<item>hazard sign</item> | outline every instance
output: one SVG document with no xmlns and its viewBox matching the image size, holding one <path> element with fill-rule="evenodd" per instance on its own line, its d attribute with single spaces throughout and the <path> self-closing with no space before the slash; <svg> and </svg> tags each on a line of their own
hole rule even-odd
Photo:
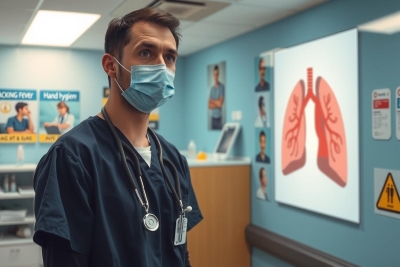
<svg viewBox="0 0 400 267">
<path fill-rule="evenodd" d="M 376 213 L 393 217 L 400 219 L 400 200 L 399 193 L 398 189 L 396 185 L 400 185 L 400 171 L 396 170 L 374 169 L 375 178 L 375 211 Z"/>
<path fill-rule="evenodd" d="M 391 173 L 388 173 L 386 180 L 382 189 L 381 192 L 380 196 L 377 203 L 376 204 L 378 209 L 380 209 L 393 212 L 400 213 L 400 202 L 398 192 Z"/>
</svg>

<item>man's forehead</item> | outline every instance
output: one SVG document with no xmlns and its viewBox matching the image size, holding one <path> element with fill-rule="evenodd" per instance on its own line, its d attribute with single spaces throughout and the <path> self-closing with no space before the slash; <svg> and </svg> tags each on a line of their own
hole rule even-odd
<svg viewBox="0 0 400 267">
<path fill-rule="evenodd" d="M 152 40 L 161 40 L 165 43 L 169 43 L 174 46 L 175 49 L 176 47 L 176 42 L 174 37 L 172 33 L 169 28 L 152 22 L 140 21 L 136 22 L 135 22 L 131 28 L 132 39 L 131 40 L 135 43 L 141 42 L 141 41 L 145 39 Z"/>
</svg>

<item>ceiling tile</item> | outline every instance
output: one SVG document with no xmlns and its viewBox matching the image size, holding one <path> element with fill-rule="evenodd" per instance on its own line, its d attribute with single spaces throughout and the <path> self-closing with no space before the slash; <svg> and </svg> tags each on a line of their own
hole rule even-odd
<svg viewBox="0 0 400 267">
<path fill-rule="evenodd" d="M 185 46 L 179 47 L 179 54 L 180 56 L 184 56 L 195 52 L 205 48 L 204 46 L 196 46 L 193 45 L 189 46 Z"/>
<path fill-rule="evenodd" d="M 73 43 L 72 48 L 89 49 L 103 50 L 104 52 L 104 41 L 109 22 L 114 18 L 110 16 L 102 16 L 99 20 L 80 37 L 77 41 Z"/>
<path fill-rule="evenodd" d="M 19 44 L 22 38 L 22 35 L 25 29 L 25 25 L 21 24 L 14 24 L 13 27 L 0 27 L 0 44 L 15 45 Z"/>
<path fill-rule="evenodd" d="M 314 5 L 324 2 L 329 1 L 327 0 L 278 0 L 280 1 L 274 0 L 241 0 L 239 3 L 243 5 L 255 6 L 260 7 L 277 8 L 288 9 L 301 10 Z"/>
<path fill-rule="evenodd" d="M 284 16 L 293 11 L 285 9 L 271 8 L 263 8 L 251 6 L 247 6 L 240 4 L 236 5 L 233 5 L 217 13 L 210 16 L 203 21 L 208 22 L 226 23 L 244 26 L 244 25 L 251 26 L 260 26 L 272 21 L 276 20 L 282 16 Z"/>
<path fill-rule="evenodd" d="M 13 9 L 13 10 L 17 9 L 34 10 L 38 4 L 39 2 L 39 0 L 0 0 L 0 10 L 3 11 L 7 9 Z"/>
<path fill-rule="evenodd" d="M 130 12 L 138 9 L 143 8 L 147 6 L 153 2 L 153 0 L 126 0 L 119 4 L 113 11 L 109 13 L 112 16 L 121 17 Z M 121 2 L 120 0 L 118 1 Z"/>
<path fill-rule="evenodd" d="M 1 10 L 0 13 L 0 23 L 1 27 L 5 27 L 5 25 L 7 25 L 11 28 L 13 24 L 24 24 L 26 25 L 30 20 L 33 15 L 33 10 L 13 9 L 9 10 L 5 9 L 7 10 Z"/>
<path fill-rule="evenodd" d="M 183 36 L 181 44 L 182 44 L 182 48 L 184 46 L 206 46 L 212 43 L 218 43 L 226 39 L 226 37 L 224 36 L 211 36 L 205 37 L 207 36 L 192 35 L 188 34 Z"/>
<path fill-rule="evenodd" d="M 180 29 L 185 29 L 195 24 L 197 22 L 190 21 L 180 20 Z"/>
<path fill-rule="evenodd" d="M 194 25 L 189 27 L 182 32 L 183 36 L 187 35 L 194 36 L 220 37 L 230 38 L 232 36 L 243 33 L 252 29 L 254 26 L 244 25 L 234 25 L 221 23 L 209 22 L 199 22 Z"/>
<path fill-rule="evenodd" d="M 114 1 L 106 0 L 84 0 L 86 1 L 78 0 L 45 0 L 40 9 L 45 10 L 66 11 L 73 12 L 92 13 L 105 15 L 110 13 L 110 11 L 114 9 L 124 1 L 122 0 L 112 0 Z"/>
</svg>

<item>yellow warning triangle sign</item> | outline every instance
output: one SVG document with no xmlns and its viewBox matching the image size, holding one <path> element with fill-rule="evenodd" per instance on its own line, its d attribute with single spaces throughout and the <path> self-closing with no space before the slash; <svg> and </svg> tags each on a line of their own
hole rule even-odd
<svg viewBox="0 0 400 267">
<path fill-rule="evenodd" d="M 394 180 L 391 173 L 388 173 L 386 180 L 381 191 L 380 195 L 376 204 L 377 208 L 383 210 L 396 213 L 400 213 L 400 200 L 396 185 L 395 184 Z"/>
</svg>

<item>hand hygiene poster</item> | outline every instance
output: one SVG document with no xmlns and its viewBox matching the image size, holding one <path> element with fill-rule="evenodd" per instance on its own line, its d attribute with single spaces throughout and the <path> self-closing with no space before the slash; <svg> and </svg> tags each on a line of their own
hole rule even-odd
<svg viewBox="0 0 400 267">
<path fill-rule="evenodd" d="M 80 95 L 78 91 L 66 91 L 44 90 L 40 92 L 40 125 L 39 129 L 40 137 L 39 139 L 41 143 L 54 143 L 59 137 L 59 136 L 67 132 L 80 123 Z"/>
<path fill-rule="evenodd" d="M 274 94 L 274 119 L 275 125 L 274 130 L 275 158 L 274 162 L 275 178 L 275 193 L 276 201 L 356 223 L 360 222 L 359 199 L 359 126 L 358 56 L 357 30 L 353 29 L 311 42 L 283 50 L 275 53 L 275 74 L 274 78 L 276 90 L 279 94 Z"/>
<path fill-rule="evenodd" d="M 33 143 L 37 141 L 36 127 L 38 110 L 37 103 L 37 94 L 36 90 L 10 89 L 0 89 L 0 143 Z"/>
</svg>

